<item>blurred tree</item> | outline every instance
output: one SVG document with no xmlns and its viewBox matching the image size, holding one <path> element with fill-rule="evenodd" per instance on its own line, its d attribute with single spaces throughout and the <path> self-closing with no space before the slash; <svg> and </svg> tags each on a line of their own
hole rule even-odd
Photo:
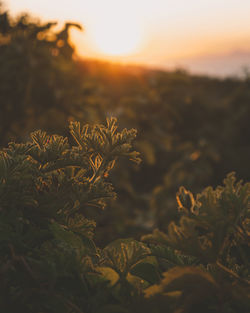
<svg viewBox="0 0 250 313">
<path fill-rule="evenodd" d="M 26 134 L 32 129 L 45 125 L 51 130 L 59 129 L 62 130 L 68 117 L 76 114 L 82 101 L 80 97 L 82 92 L 80 85 L 79 74 L 72 58 L 74 50 L 69 41 L 69 31 L 70 27 L 76 27 L 81 30 L 81 25 L 70 23 L 66 23 L 63 29 L 58 32 L 53 31 L 53 27 L 57 24 L 53 22 L 43 24 L 27 15 L 23 15 L 15 19 L 10 18 L 8 12 L 0 12 L 0 52 L 1 56 L 0 63 L 0 101 L 1 105 L 0 126 L 0 141 L 2 145 L 11 137 L 19 137 Z M 53 118 L 56 114 L 57 118 Z"/>
</svg>

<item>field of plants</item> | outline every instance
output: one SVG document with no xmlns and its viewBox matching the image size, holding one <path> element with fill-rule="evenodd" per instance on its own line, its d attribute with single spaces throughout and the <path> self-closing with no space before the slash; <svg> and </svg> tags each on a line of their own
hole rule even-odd
<svg viewBox="0 0 250 313">
<path fill-rule="evenodd" d="M 241 79 L 233 77 L 222 79 L 204 76 L 192 75 L 181 69 L 170 72 L 82 59 L 77 57 L 69 39 L 69 28 L 82 28 L 77 24 L 65 24 L 61 30 L 54 31 L 54 23 L 43 24 L 26 14 L 15 19 L 0 8 L 0 285 L 0 312 L 7 313 L 166 313 L 250 313 L 250 209 L 249 205 L 250 191 L 250 130 L 249 126 L 250 106 L 250 78 L 247 74 Z"/>
</svg>

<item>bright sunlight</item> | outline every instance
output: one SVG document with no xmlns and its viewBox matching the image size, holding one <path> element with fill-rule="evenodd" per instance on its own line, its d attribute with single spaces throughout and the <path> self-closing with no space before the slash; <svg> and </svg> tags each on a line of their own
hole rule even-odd
<svg viewBox="0 0 250 313">
<path fill-rule="evenodd" d="M 130 15 L 121 13 L 114 15 L 111 11 L 109 16 L 109 14 L 98 20 L 98 23 L 96 23 L 91 31 L 94 43 L 99 51 L 107 55 L 114 56 L 118 56 L 127 55 L 136 51 L 139 47 L 142 36 L 140 26 L 137 20 Z"/>
</svg>

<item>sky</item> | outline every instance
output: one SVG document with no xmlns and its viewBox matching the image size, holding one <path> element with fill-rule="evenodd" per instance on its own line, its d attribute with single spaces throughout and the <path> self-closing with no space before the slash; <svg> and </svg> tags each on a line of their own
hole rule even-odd
<svg viewBox="0 0 250 313">
<path fill-rule="evenodd" d="M 154 67 L 170 69 L 176 67 L 188 69 L 192 72 L 223 76 L 243 73 L 243 68 L 250 66 L 250 0 L 66 0 L 3 0 L 6 8 L 14 15 L 24 12 L 28 12 L 44 21 L 55 20 L 61 23 L 65 21 L 73 21 L 82 24 L 85 30 L 81 33 L 77 30 L 72 30 L 72 40 L 80 56 L 91 58 L 98 58 L 125 63 L 134 63 Z"/>
</svg>

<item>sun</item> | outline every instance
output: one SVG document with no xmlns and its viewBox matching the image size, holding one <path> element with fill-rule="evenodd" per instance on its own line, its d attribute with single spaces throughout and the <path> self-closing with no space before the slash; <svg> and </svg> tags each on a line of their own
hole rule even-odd
<svg viewBox="0 0 250 313">
<path fill-rule="evenodd" d="M 136 20 L 125 19 L 120 16 L 120 18 L 111 16 L 111 17 L 103 20 L 101 24 L 100 21 L 92 31 L 92 35 L 94 43 L 98 51 L 105 55 L 112 56 L 118 56 L 127 55 L 132 53 L 136 51 L 139 47 L 141 36 L 140 28 Z"/>
</svg>

